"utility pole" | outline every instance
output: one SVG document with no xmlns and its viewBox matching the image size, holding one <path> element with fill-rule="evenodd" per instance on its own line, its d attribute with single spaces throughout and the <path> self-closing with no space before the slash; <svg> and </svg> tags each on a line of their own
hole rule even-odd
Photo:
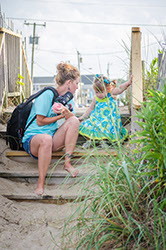
<svg viewBox="0 0 166 250">
<path fill-rule="evenodd" d="M 77 53 L 78 66 L 79 72 L 80 70 L 80 52 L 78 50 Z"/>
<path fill-rule="evenodd" d="M 77 49 L 77 55 L 78 65 L 78 69 L 80 73 L 80 91 L 81 103 L 82 105 L 82 87 L 81 76 L 81 72 L 80 63 L 82 63 L 82 58 L 80 53 Z"/>
<path fill-rule="evenodd" d="M 27 25 L 33 25 L 33 30 L 32 45 L 32 50 L 31 65 L 31 79 L 33 84 L 33 73 L 34 59 L 34 54 L 35 44 L 38 44 L 38 40 L 35 38 L 37 38 L 36 35 L 36 26 L 41 26 L 46 27 L 46 23 L 42 24 L 31 23 L 27 23 L 25 20 L 24 24 Z"/>
<path fill-rule="evenodd" d="M 110 63 L 108 61 L 107 68 L 107 76 L 109 79 L 109 75 L 110 73 L 109 74 Z"/>
</svg>

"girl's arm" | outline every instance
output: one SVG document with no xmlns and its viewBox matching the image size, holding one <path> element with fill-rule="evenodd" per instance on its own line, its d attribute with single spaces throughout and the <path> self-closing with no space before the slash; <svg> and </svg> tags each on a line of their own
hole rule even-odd
<svg viewBox="0 0 166 250">
<path fill-rule="evenodd" d="M 92 100 L 90 107 L 88 108 L 82 116 L 78 118 L 80 122 L 82 121 L 89 116 L 94 109 L 95 107 L 96 101 L 95 96 Z"/>
<path fill-rule="evenodd" d="M 133 75 L 131 75 L 130 79 L 126 82 L 122 84 L 118 87 L 114 88 L 111 93 L 113 95 L 118 95 L 124 92 L 132 83 Z"/>
</svg>

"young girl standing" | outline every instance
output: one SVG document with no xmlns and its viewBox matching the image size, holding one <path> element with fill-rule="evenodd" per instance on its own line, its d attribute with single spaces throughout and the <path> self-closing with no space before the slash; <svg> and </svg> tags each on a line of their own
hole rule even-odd
<svg viewBox="0 0 166 250">
<path fill-rule="evenodd" d="M 128 133 L 126 129 L 122 125 L 119 109 L 116 100 L 114 100 L 115 96 L 122 93 L 132 84 L 132 80 L 133 76 L 126 82 L 118 87 L 114 87 L 109 79 L 103 76 L 96 75 L 95 79 L 93 83 L 93 88 L 95 92 L 95 95 L 90 106 L 80 118 L 79 117 L 80 122 L 83 121 L 80 125 L 79 133 L 89 139 L 96 140 L 102 140 L 107 139 L 111 142 L 121 141 L 125 139 Z M 89 143 L 88 142 L 84 144 L 84 147 L 88 147 Z M 84 118 L 88 117 L 90 114 L 90 118 L 84 121 Z"/>
</svg>

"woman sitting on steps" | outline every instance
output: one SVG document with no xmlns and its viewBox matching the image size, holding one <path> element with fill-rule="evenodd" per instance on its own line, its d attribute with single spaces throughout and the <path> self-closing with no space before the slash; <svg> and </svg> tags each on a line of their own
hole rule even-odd
<svg viewBox="0 0 166 250">
<path fill-rule="evenodd" d="M 35 190 L 36 195 L 42 195 L 44 191 L 44 184 L 49 164 L 50 164 L 52 156 L 52 152 L 58 151 L 65 147 L 65 162 L 64 169 L 68 171 L 73 177 L 76 177 L 78 170 L 74 168 L 71 164 L 71 156 L 74 150 L 77 141 L 79 129 L 79 120 L 64 106 L 60 114 L 57 115 L 52 108 L 53 93 L 51 90 L 47 90 L 38 97 L 36 98 L 31 110 L 27 124 L 28 124 L 30 119 L 36 115 L 37 117 L 27 129 L 22 140 L 25 151 L 29 153 L 34 158 L 38 159 L 38 166 L 39 176 L 37 188 Z M 57 90 L 60 96 L 65 94 L 69 90 L 73 95 L 78 87 L 80 79 L 80 74 L 77 68 L 69 64 L 65 63 L 59 63 L 57 69 L 56 82 L 58 86 L 56 90 Z M 61 119 L 65 117 L 65 122 L 58 128 L 57 124 L 57 120 Z"/>
</svg>

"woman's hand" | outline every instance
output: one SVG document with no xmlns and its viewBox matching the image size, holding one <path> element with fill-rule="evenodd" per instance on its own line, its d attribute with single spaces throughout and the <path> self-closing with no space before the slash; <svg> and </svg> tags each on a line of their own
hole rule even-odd
<svg viewBox="0 0 166 250">
<path fill-rule="evenodd" d="M 58 114 L 62 114 L 61 113 L 64 107 L 61 103 L 57 103 L 55 102 L 52 107 L 52 111 L 53 109 L 54 113 Z"/>
<path fill-rule="evenodd" d="M 65 117 L 66 120 L 72 116 L 74 116 L 74 114 L 73 113 L 69 111 L 69 109 L 64 106 L 63 107 L 61 114 Z"/>
<path fill-rule="evenodd" d="M 84 119 L 82 116 L 78 118 L 78 119 L 81 123 Z"/>
</svg>

